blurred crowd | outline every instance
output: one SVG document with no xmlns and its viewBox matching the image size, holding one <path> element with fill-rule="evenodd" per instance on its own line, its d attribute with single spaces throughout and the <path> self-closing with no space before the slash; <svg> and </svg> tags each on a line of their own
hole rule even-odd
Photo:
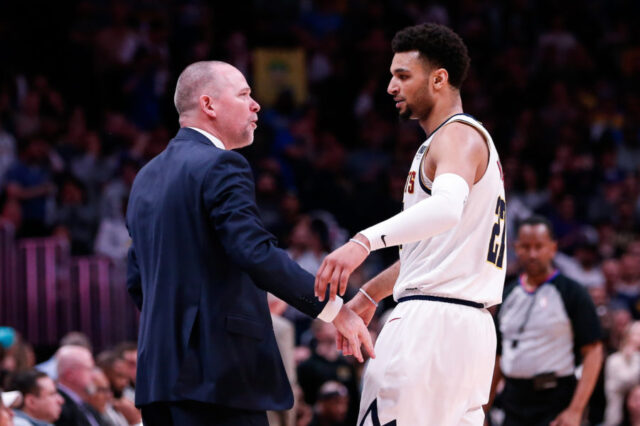
<svg viewBox="0 0 640 426">
<path fill-rule="evenodd" d="M 177 74 L 191 62 L 212 58 L 229 61 L 251 78 L 253 50 L 258 47 L 303 48 L 309 97 L 299 104 L 290 91 L 282 91 L 272 105 L 263 104 L 255 143 L 242 151 L 254 168 L 258 203 L 263 221 L 297 262 L 314 274 L 325 255 L 351 235 L 401 210 L 406 171 L 424 136 L 415 123 L 399 121 L 386 90 L 391 57 L 390 40 L 400 27 L 431 20 L 451 26 L 467 43 L 473 65 L 461 92 L 465 110 L 482 121 L 492 135 L 502 159 L 507 193 L 509 254 L 508 276 L 513 277 L 519 269 L 512 245 L 517 223 L 537 212 L 551 220 L 560 246 L 554 263 L 564 273 L 587 287 L 595 303 L 606 335 L 607 365 L 593 398 L 602 422 L 608 400 L 640 409 L 640 315 L 640 26 L 640 3 L 631 0 L 541 1 L 534 0 L 426 2 L 385 0 L 290 0 L 237 2 L 81 0 L 43 3 L 34 8 L 25 2 L 2 2 L 0 11 L 0 221 L 15 228 L 17 237 L 55 236 L 69 240 L 74 255 L 100 254 L 122 263 L 129 243 L 124 217 L 129 189 L 138 169 L 163 149 L 179 126 L 172 101 Z M 361 368 L 335 351 L 331 326 L 313 324 L 292 308 L 275 304 L 274 314 L 293 325 L 292 381 L 300 391 L 297 407 L 298 424 L 333 425 L 354 424 Z M 128 368 L 127 386 L 114 388 L 114 367 L 124 356 L 121 350 L 96 355 L 82 380 L 96 392 L 82 397 L 93 411 L 121 414 L 130 425 L 133 420 L 119 404 L 136 381 Z M 23 389 L 22 408 L 26 407 L 32 389 L 49 389 L 54 375 L 38 376 L 32 370 L 38 356 L 19 337 L 2 351 L 2 370 L 9 373 L 2 387 Z M 352 295 L 364 281 L 397 259 L 397 251 L 385 250 L 372 255 L 353 276 L 349 291 Z M 385 301 L 371 327 L 375 331 L 382 315 L 394 302 Z M 59 405 L 59 397 L 50 396 L 50 417 Z"/>
<path fill-rule="evenodd" d="M 36 365 L 33 349 L 29 343 L 22 341 L 19 334 L 9 327 L 1 327 L 0 332 L 0 357 L 2 361 L 0 368 L 0 385 L 9 391 L 2 393 L 2 404 L 8 412 L 16 426 L 45 425 L 54 424 L 63 425 L 120 426 L 141 424 L 141 416 L 134 404 L 137 355 L 136 342 L 123 342 L 94 356 L 91 343 L 86 336 L 78 332 L 72 332 L 63 337 L 57 350 L 52 357 Z M 0 425 L 5 426 L 13 423 L 0 421 Z"/>
</svg>

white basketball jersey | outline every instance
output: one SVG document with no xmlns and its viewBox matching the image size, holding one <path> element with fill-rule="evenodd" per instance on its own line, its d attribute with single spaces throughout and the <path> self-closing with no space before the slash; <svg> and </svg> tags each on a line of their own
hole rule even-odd
<svg viewBox="0 0 640 426">
<path fill-rule="evenodd" d="M 487 307 L 500 303 L 504 284 L 507 263 L 506 254 L 506 205 L 502 171 L 498 155 L 491 137 L 484 127 L 472 117 L 466 114 L 456 114 L 439 126 L 419 148 L 411 166 L 403 197 L 405 209 L 431 196 L 432 182 L 424 175 L 422 165 L 434 136 L 444 125 L 453 122 L 463 122 L 477 129 L 485 138 L 489 151 L 488 166 L 482 178 L 471 188 L 459 223 L 451 229 L 428 239 L 403 245 L 400 249 L 401 270 L 393 291 L 395 301 L 404 296 L 421 294 L 457 298 L 484 304 Z"/>
</svg>

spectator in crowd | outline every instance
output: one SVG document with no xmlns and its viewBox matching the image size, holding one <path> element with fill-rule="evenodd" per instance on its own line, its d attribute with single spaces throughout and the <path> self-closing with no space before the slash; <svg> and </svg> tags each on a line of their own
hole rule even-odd
<svg viewBox="0 0 640 426">
<path fill-rule="evenodd" d="M 295 329 L 292 323 L 282 316 L 288 305 L 284 301 L 269 293 L 268 296 L 268 302 L 272 320 L 274 333 L 279 351 L 281 355 L 287 376 L 292 389 L 297 388 L 297 378 L 294 354 L 295 350 Z M 295 425 L 296 407 L 297 402 L 294 394 L 294 406 L 288 410 L 275 412 L 270 410 L 267 413 L 270 426 L 291 426 Z"/>
<path fill-rule="evenodd" d="M 634 386 L 640 384 L 640 322 L 636 321 L 628 326 L 623 337 L 620 349 L 607 358 L 605 366 L 605 387 L 606 397 L 605 426 L 614 426 L 619 424 L 622 420 L 623 414 L 624 398 Z"/>
<path fill-rule="evenodd" d="M 16 146 L 16 141 L 13 135 L 3 128 L 2 122 L 0 119 L 0 189 L 3 185 L 4 181 L 4 177 L 7 171 L 12 164 L 15 160 Z"/>
<path fill-rule="evenodd" d="M 599 262 L 596 242 L 592 241 L 580 240 L 577 244 L 574 251 L 573 256 L 563 255 L 557 254 L 554 262 L 563 273 L 570 278 L 589 288 L 594 287 L 600 287 L 605 285 L 605 278 L 600 267 Z M 560 263 L 561 257 L 565 262 Z"/>
<path fill-rule="evenodd" d="M 619 424 L 622 426 L 640 426 L 640 385 L 636 385 L 629 391 L 625 398 L 625 415 L 623 421 Z"/>
<path fill-rule="evenodd" d="M 138 423 L 141 418 L 140 411 L 135 407 L 134 402 L 124 396 L 126 390 L 129 386 L 130 380 L 126 361 L 122 358 L 114 351 L 106 351 L 97 356 L 97 364 L 104 373 L 108 380 L 112 393 L 111 404 L 116 411 L 122 414 L 132 423 Z"/>
<path fill-rule="evenodd" d="M 99 135 L 96 131 L 87 131 L 82 134 L 79 145 L 80 151 L 76 152 L 68 165 L 68 169 L 73 176 L 82 182 L 85 187 L 87 194 L 87 198 L 96 204 L 98 202 L 94 199 L 99 195 L 101 188 L 114 172 L 114 168 L 117 167 L 117 162 L 114 162 L 112 158 L 103 154 L 103 145 Z"/>
<path fill-rule="evenodd" d="M 608 295 L 613 295 L 616 289 L 620 283 L 621 277 L 620 278 L 621 270 L 620 261 L 614 258 L 606 259 L 602 264 L 602 272 L 604 276 L 605 282 L 605 288 Z"/>
<path fill-rule="evenodd" d="M 92 385 L 89 394 L 87 403 L 94 418 L 98 423 L 104 426 L 127 426 L 130 424 L 124 416 L 115 410 L 111 404 L 113 394 L 108 380 L 106 376 L 100 368 L 94 368 L 91 374 L 92 378 Z M 140 423 L 139 417 L 137 422 L 131 424 Z"/>
<path fill-rule="evenodd" d="M 8 384 L 7 380 L 13 374 L 32 369 L 35 363 L 35 357 L 32 346 L 22 338 L 21 334 L 10 327 L 2 327 L 0 330 L 0 357 L 0 386 Z"/>
<path fill-rule="evenodd" d="M 79 331 L 73 331 L 66 334 L 60 339 L 59 348 L 53 356 L 47 360 L 35 366 L 36 369 L 45 373 L 54 381 L 58 379 L 58 373 L 57 368 L 59 352 L 66 346 L 79 346 L 85 348 L 91 353 L 92 346 L 87 336 Z"/>
<path fill-rule="evenodd" d="M 3 396 L 0 399 L 0 426 L 14 426 L 14 420 L 13 422 L 14 414 L 12 410 L 6 406 L 4 400 L 4 396 L 1 387 L 0 390 L 0 396 Z"/>
<path fill-rule="evenodd" d="M 313 336 L 311 357 L 300 364 L 297 370 L 299 383 L 304 393 L 305 401 L 313 407 L 318 400 L 318 392 L 322 384 L 328 381 L 336 381 L 344 385 L 349 392 L 349 406 L 347 424 L 355 424 L 357 417 L 359 402 L 358 380 L 354 366 L 336 349 L 335 344 L 337 330 L 333 325 L 318 321 L 314 321 L 311 327 Z"/>
<path fill-rule="evenodd" d="M 117 345 L 114 350 L 115 354 L 125 362 L 129 382 L 123 391 L 123 396 L 134 402 L 135 398 L 135 389 L 137 366 L 137 343 L 126 341 Z"/>
<path fill-rule="evenodd" d="M 630 311 L 634 319 L 640 319 L 640 255 L 629 252 L 627 252 L 621 257 L 620 270 L 620 281 L 615 289 L 614 298 L 624 304 Z"/>
<path fill-rule="evenodd" d="M 311 274 L 315 274 L 325 256 L 327 255 L 329 247 L 328 234 L 328 227 L 322 219 L 316 218 L 306 215 L 301 215 L 289 235 L 288 253 L 291 258 L 302 268 Z M 294 323 L 296 330 L 296 341 L 298 341 L 301 334 L 309 329 L 312 319 L 298 310 L 289 305 L 284 313 L 286 318 Z"/>
<path fill-rule="evenodd" d="M 139 169 L 138 163 L 134 160 L 130 159 L 124 159 L 120 167 L 119 174 L 106 185 L 101 197 L 100 214 L 102 218 L 124 221 L 125 215 L 126 202 L 134 179 Z"/>
<path fill-rule="evenodd" d="M 58 200 L 57 212 L 55 218 L 57 231 L 65 234 L 71 243 L 71 253 L 78 255 L 87 255 L 93 252 L 93 244 L 96 227 L 97 216 L 94 207 L 89 203 L 87 190 L 84 184 L 78 179 L 72 176 L 66 176 L 61 184 Z"/>
<path fill-rule="evenodd" d="M 107 413 L 107 407 L 112 395 L 111 389 L 105 375 L 99 367 L 93 367 L 91 374 L 91 383 L 87 391 L 87 401 L 85 402 L 85 406 L 94 421 L 101 425 L 113 425 L 112 421 L 122 420 L 122 423 L 114 423 L 120 426 L 127 425 L 127 421 L 122 418 L 111 419 Z"/>
<path fill-rule="evenodd" d="M 48 214 L 47 205 L 56 190 L 49 167 L 49 146 L 45 140 L 37 135 L 28 139 L 21 152 L 20 159 L 9 168 L 6 177 L 8 197 L 20 200 L 22 206 L 23 226 L 20 233 L 25 236 L 45 236 L 51 219 Z"/>
<path fill-rule="evenodd" d="M 129 383 L 129 377 L 125 361 L 114 351 L 105 351 L 98 355 L 96 362 L 99 367 L 103 370 L 108 379 L 115 398 L 121 398 L 125 389 Z"/>
<path fill-rule="evenodd" d="M 617 352 L 621 348 L 625 332 L 627 331 L 633 320 L 630 312 L 626 305 L 615 302 L 612 303 L 611 322 L 611 327 L 609 331 L 608 342 L 607 348 L 609 353 Z"/>
<path fill-rule="evenodd" d="M 17 339 L 17 335 L 15 329 L 11 327 L 2 326 L 0 329 L 0 388 L 5 385 L 6 377 L 15 370 L 15 358 L 9 354 L 9 349 L 13 346 Z"/>
<path fill-rule="evenodd" d="M 100 426 L 85 404 L 88 399 L 92 384 L 92 379 L 91 375 L 94 367 L 94 360 L 90 351 L 83 347 L 71 345 L 62 347 L 57 354 L 58 390 L 64 399 L 64 403 L 60 417 L 55 423 L 56 426 Z"/>
<path fill-rule="evenodd" d="M 588 287 L 588 291 L 595 306 L 600 322 L 604 334 L 605 340 L 608 338 L 611 326 L 611 302 L 604 286 Z"/>
<path fill-rule="evenodd" d="M 4 349 L 10 348 L 17 340 L 17 335 L 16 331 L 13 327 L 5 326 L 0 326 L 0 347 Z"/>
<path fill-rule="evenodd" d="M 94 249 L 96 253 L 105 255 L 115 260 L 121 260 L 126 259 L 126 255 L 131 242 L 125 223 L 126 206 L 130 189 L 138 169 L 137 163 L 134 160 L 128 159 L 123 162 L 121 167 L 119 176 L 107 184 L 103 192 L 101 200 L 100 211 L 101 217 L 95 241 Z"/>
<path fill-rule="evenodd" d="M 595 308 L 585 288 L 559 273 L 551 263 L 557 248 L 550 221 L 538 216 L 533 216 L 520 224 L 516 246 L 516 252 L 524 272 L 520 277 L 505 286 L 502 304 L 496 314 L 498 350 L 492 391 L 494 395 L 500 377 L 505 376 L 505 385 L 500 398 L 505 414 L 504 426 L 517 425 L 579 425 L 599 375 L 603 358 L 601 329 Z M 582 362 L 583 367 L 580 379 L 576 380 L 575 369 Z"/>
<path fill-rule="evenodd" d="M 349 405 L 349 394 L 346 387 L 341 383 L 334 381 L 328 381 L 321 386 L 318 392 L 317 401 L 315 405 L 314 414 L 310 426 L 345 426 L 350 423 L 346 422 Z"/>
<path fill-rule="evenodd" d="M 307 216 L 302 216 L 295 225 L 290 235 L 289 247 L 288 252 L 292 259 L 296 261 L 303 269 L 312 274 L 316 273 L 322 261 L 329 251 L 328 230 L 327 225 L 320 219 Z"/>
<path fill-rule="evenodd" d="M 14 235 L 22 226 L 22 208 L 20 202 L 16 199 L 7 197 L 5 192 L 0 192 L 0 225 L 11 227 L 11 231 Z"/>
<path fill-rule="evenodd" d="M 62 397 L 59 393 L 53 380 L 44 373 L 34 370 L 25 371 L 17 374 L 12 378 L 12 389 L 20 391 L 23 397 L 21 404 L 14 409 L 14 422 L 16 426 L 39 426 L 52 425 L 59 417 L 61 413 L 64 401 Z"/>
</svg>

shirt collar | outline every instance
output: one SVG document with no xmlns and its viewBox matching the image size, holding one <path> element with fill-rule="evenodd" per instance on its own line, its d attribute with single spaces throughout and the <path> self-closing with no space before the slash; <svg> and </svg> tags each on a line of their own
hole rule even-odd
<svg viewBox="0 0 640 426">
<path fill-rule="evenodd" d="M 16 417 L 24 419 L 28 421 L 32 424 L 38 426 L 53 426 L 52 424 L 38 419 L 36 419 L 30 416 L 21 410 L 15 409 L 14 408 L 14 413 Z"/>
<path fill-rule="evenodd" d="M 226 149 L 222 141 L 221 142 L 218 138 L 206 131 L 195 127 L 187 127 L 199 132 L 210 140 L 214 146 L 218 147 L 219 149 L 226 150 Z"/>
<path fill-rule="evenodd" d="M 526 282 L 525 273 L 522 273 L 519 277 L 519 283 L 523 290 L 528 294 L 534 294 L 537 290 L 539 288 L 543 285 L 548 283 L 555 279 L 559 274 L 561 272 L 557 269 L 553 269 L 555 270 L 546 278 L 544 282 L 539 285 L 536 289 L 531 291 L 527 290 L 525 283 Z"/>
</svg>

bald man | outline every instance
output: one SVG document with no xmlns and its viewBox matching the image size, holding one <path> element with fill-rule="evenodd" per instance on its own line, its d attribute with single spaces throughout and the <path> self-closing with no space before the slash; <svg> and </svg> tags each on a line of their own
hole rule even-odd
<svg viewBox="0 0 640 426">
<path fill-rule="evenodd" d="M 60 416 L 55 423 L 56 426 L 100 426 L 101 424 L 91 413 L 85 404 L 88 398 L 92 384 L 92 371 L 95 365 L 92 353 L 85 347 L 71 345 L 60 348 L 56 354 L 58 378 L 58 389 L 64 400 Z"/>
<path fill-rule="evenodd" d="M 128 289 L 141 311 L 136 389 L 136 403 L 141 409 L 145 426 L 164 425 L 267 425 L 266 410 L 284 411 L 293 405 L 293 396 L 275 340 L 267 302 L 267 290 L 309 315 L 334 324 L 358 350 L 355 355 L 361 361 L 360 343 L 373 355 L 370 337 L 363 322 L 338 299 L 319 303 L 314 296 L 314 278 L 296 265 L 276 244 L 275 239 L 262 225 L 255 202 L 254 183 L 249 164 L 241 155 L 232 150 L 252 144 L 260 110 L 243 75 L 234 67 L 221 61 L 193 63 L 178 78 L 174 99 L 181 128 L 165 150 L 140 170 L 132 186 L 127 213 L 127 224 L 133 242 L 129 254 Z"/>
</svg>

